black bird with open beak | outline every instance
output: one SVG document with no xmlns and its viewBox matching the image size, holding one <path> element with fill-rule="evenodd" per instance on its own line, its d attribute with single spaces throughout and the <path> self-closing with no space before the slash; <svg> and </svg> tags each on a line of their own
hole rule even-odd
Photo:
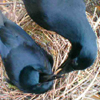
<svg viewBox="0 0 100 100">
<path fill-rule="evenodd" d="M 72 45 L 72 48 L 70 52 L 67 60 L 62 64 L 60 68 L 62 68 L 61 72 L 58 73 L 58 76 L 59 75 L 70 72 L 76 70 L 83 70 L 91 66 L 94 62 L 96 58 L 97 54 L 97 45 L 96 38 L 95 34 L 90 25 L 87 19 L 85 12 L 86 8 L 84 3 L 83 0 L 23 0 L 24 3 L 27 11 L 31 18 L 38 24 L 45 29 L 53 31 L 64 37 L 70 41 Z"/>
<path fill-rule="evenodd" d="M 10 83 L 14 85 L 24 92 L 40 94 L 46 92 L 52 88 L 53 84 L 53 79 L 55 79 L 55 77 L 52 71 L 53 61 L 52 57 L 44 50 L 38 45 L 35 42 L 24 30 L 14 23 L 6 18 L 0 11 L 0 54 L 5 67 L 5 69 L 9 78 L 8 81 Z M 51 77 L 52 75 L 52 79 Z"/>
</svg>

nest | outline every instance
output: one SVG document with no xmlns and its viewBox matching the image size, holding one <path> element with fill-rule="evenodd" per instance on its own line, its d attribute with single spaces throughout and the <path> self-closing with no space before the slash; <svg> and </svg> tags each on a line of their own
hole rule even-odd
<svg viewBox="0 0 100 100">
<path fill-rule="evenodd" d="M 100 100 L 100 94 L 99 96 L 100 88 L 100 45 L 100 37 L 99 39 L 100 31 L 100 19 L 97 14 L 96 12 L 97 8 L 96 9 L 95 7 L 94 12 L 92 17 L 90 13 L 86 13 L 89 21 L 98 38 L 97 37 L 98 47 L 98 55 L 97 59 L 94 64 L 94 65 L 87 69 L 83 71 L 75 71 L 68 74 L 63 78 L 56 80 L 51 91 L 49 91 L 46 93 L 39 95 L 28 93 L 24 93 L 17 89 L 17 88 L 10 85 L 5 81 L 6 76 L 6 72 L 5 71 L 1 59 L 0 62 L 0 100 L 90 100 L 95 99 Z M 46 30 L 37 25 L 36 23 L 31 20 L 27 13 L 21 0 L 2 0 L 2 1 L 0 4 L 0 10 L 11 20 L 16 23 L 24 29 L 36 42 L 53 56 L 54 61 L 53 72 L 56 73 L 58 67 L 67 59 L 68 53 L 70 49 L 71 45 L 68 40 L 53 32 L 49 31 Z"/>
</svg>

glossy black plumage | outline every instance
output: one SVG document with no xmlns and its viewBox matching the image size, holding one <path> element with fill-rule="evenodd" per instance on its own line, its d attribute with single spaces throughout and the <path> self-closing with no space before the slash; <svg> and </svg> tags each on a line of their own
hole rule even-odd
<svg viewBox="0 0 100 100">
<path fill-rule="evenodd" d="M 68 59 L 61 65 L 62 71 L 58 74 L 61 74 L 72 71 L 77 70 L 82 70 L 92 65 L 94 62 L 96 58 L 97 54 L 97 46 L 95 33 L 93 31 L 87 19 L 85 12 L 85 5 L 83 1 L 84 0 L 23 0 L 24 3 L 27 11 L 31 18 L 38 24 L 42 27 L 48 30 L 54 31 L 59 34 L 61 35 L 70 41 L 72 45 L 72 48 L 69 54 Z"/>
<path fill-rule="evenodd" d="M 52 71 L 53 61 L 52 57 L 44 50 L 38 45 L 35 42 L 28 34 L 17 25 L 11 21 L 4 17 L 0 10 L 0 54 L 6 70 L 7 74 L 9 78 L 9 82 L 14 85 L 18 87 L 21 90 L 25 92 L 40 94 L 46 92 L 51 89 L 53 85 L 53 81 L 46 81 L 49 79 L 49 75 L 53 75 Z"/>
</svg>

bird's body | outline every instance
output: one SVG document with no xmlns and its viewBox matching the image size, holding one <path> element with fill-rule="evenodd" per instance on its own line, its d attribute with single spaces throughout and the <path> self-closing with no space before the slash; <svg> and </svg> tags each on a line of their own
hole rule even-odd
<svg viewBox="0 0 100 100">
<path fill-rule="evenodd" d="M 87 19 L 85 12 L 85 5 L 83 1 L 84 0 L 23 0 L 24 3 L 27 11 L 31 18 L 38 24 L 42 27 L 48 30 L 54 31 L 55 32 L 59 34 L 69 40 L 72 44 L 72 48 L 69 54 L 68 61 L 65 61 L 62 65 L 62 72 L 64 73 L 69 72 L 75 70 L 81 70 L 86 68 L 92 65 L 94 62 L 96 58 L 97 54 L 97 46 L 95 33 L 93 31 Z"/>
<path fill-rule="evenodd" d="M 70 40 L 70 41 L 74 41 L 73 38 L 80 37 L 81 33 L 74 34 L 75 29 L 77 32 L 81 30 L 76 27 L 79 27 L 81 25 L 83 25 L 83 19 L 86 20 L 84 23 L 88 20 L 86 19 L 84 19 L 84 15 L 86 18 L 85 11 L 85 6 L 83 2 L 81 1 L 83 0 L 69 0 L 71 1 L 67 0 L 54 0 L 56 1 L 52 0 L 23 0 L 27 11 L 28 11 L 28 13 L 33 20 L 42 27 L 48 30 L 54 31 L 66 38 Z M 77 14 L 78 12 L 78 16 Z M 81 19 L 80 17 L 81 15 Z M 79 20 L 80 19 L 82 20 Z"/>
<path fill-rule="evenodd" d="M 40 94 L 45 92 L 51 89 L 53 84 L 53 81 L 46 82 L 46 81 L 44 77 L 45 76 L 53 74 L 52 72 L 53 60 L 51 56 L 44 50 L 38 45 L 35 42 L 28 34 L 17 25 L 3 16 L 1 12 L 0 13 L 0 51 L 1 57 L 5 67 L 7 74 L 9 78 L 10 83 L 14 84 L 16 86 L 21 90 L 25 92 Z"/>
</svg>

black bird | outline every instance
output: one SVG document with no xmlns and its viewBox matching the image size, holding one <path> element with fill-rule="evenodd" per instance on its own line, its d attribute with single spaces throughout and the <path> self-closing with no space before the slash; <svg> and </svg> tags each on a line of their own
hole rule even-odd
<svg viewBox="0 0 100 100">
<path fill-rule="evenodd" d="M 38 45 L 35 42 L 24 30 L 14 23 L 6 18 L 0 11 L 0 51 L 1 57 L 5 67 L 5 69 L 9 78 L 8 82 L 16 86 L 21 90 L 24 92 L 40 94 L 45 92 L 51 89 L 53 85 L 53 81 L 50 80 L 50 76 L 53 76 L 52 68 L 53 64 L 53 60 L 51 56 L 44 50 Z"/>
<path fill-rule="evenodd" d="M 58 75 L 76 70 L 81 70 L 85 69 L 93 64 L 96 58 L 97 54 L 97 46 L 95 33 L 93 31 L 87 19 L 85 12 L 86 8 L 84 3 L 83 0 L 23 0 L 24 3 L 27 11 L 31 18 L 38 24 L 45 29 L 53 31 L 59 34 L 67 39 L 71 42 L 72 46 L 72 48 L 70 52 L 67 60 L 62 64 L 60 68 L 62 68 L 61 72 Z"/>
</svg>

